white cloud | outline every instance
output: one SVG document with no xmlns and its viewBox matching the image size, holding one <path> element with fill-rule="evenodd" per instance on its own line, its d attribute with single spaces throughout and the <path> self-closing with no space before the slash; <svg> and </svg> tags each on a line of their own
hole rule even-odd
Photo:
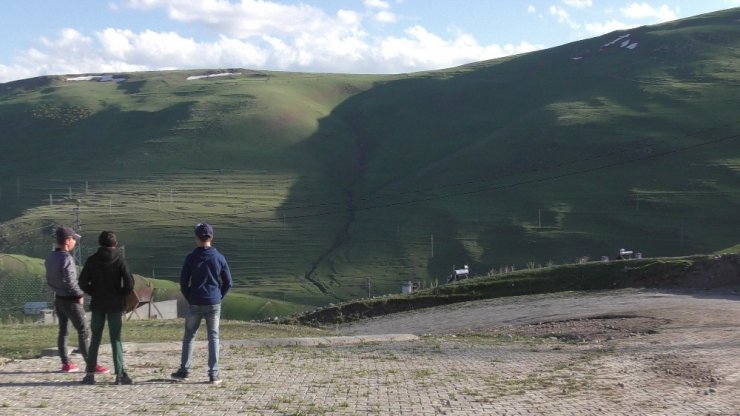
<svg viewBox="0 0 740 416">
<path fill-rule="evenodd" d="M 391 12 L 383 10 L 379 12 L 374 15 L 374 19 L 379 22 L 386 23 L 394 23 L 398 20 L 395 14 Z"/>
<path fill-rule="evenodd" d="M 238 2 L 207 0 L 196 2 L 181 0 L 127 0 L 118 6 L 146 10 L 163 9 L 171 19 L 210 29 L 216 38 L 207 41 L 191 38 L 172 31 L 133 30 L 112 27 L 90 34 L 84 34 L 73 29 L 66 29 L 49 38 L 40 38 L 36 46 L 16 55 L 11 65 L 0 65 L 0 82 L 46 74 L 67 74 L 198 68 L 242 68 L 321 72 L 397 73 L 444 68 L 487 59 L 542 49 L 542 45 L 521 42 L 517 44 L 481 44 L 473 35 L 460 31 L 438 35 L 419 25 L 408 28 L 399 35 L 383 37 L 370 36 L 363 26 L 369 10 L 374 19 L 391 24 L 397 20 L 386 1 L 365 0 L 366 11 L 340 10 L 332 15 L 311 6 L 282 4 L 261 0 L 242 0 Z"/>
<path fill-rule="evenodd" d="M 556 17 L 559 23 L 567 24 L 570 28 L 574 29 L 578 29 L 580 26 L 571 19 L 570 14 L 566 10 L 561 7 L 556 6 L 552 5 L 549 9 L 550 14 Z"/>
<path fill-rule="evenodd" d="M 45 37 L 41 37 L 41 42 L 46 46 L 50 48 L 84 47 L 85 45 L 89 45 L 92 41 L 92 39 L 83 35 L 75 29 L 65 28 L 60 31 L 59 37 L 55 40 L 50 40 Z"/>
<path fill-rule="evenodd" d="M 355 26 L 360 24 L 362 19 L 360 15 L 356 12 L 347 10 L 339 10 L 337 13 L 337 17 L 341 23 L 347 25 L 351 26 Z"/>
<path fill-rule="evenodd" d="M 390 6 L 388 2 L 380 0 L 365 0 L 364 3 L 365 7 L 370 8 L 381 9 L 386 10 L 390 8 Z"/>
<path fill-rule="evenodd" d="M 570 7 L 579 8 L 591 7 L 593 5 L 592 0 L 563 0 L 563 3 Z"/>
<path fill-rule="evenodd" d="M 13 65 L 6 65 L 0 66 L 0 81 L 25 78 L 41 75 L 58 74 L 68 74 L 90 72 L 110 72 L 139 71 L 152 68 L 148 63 L 142 64 L 116 59 L 113 55 L 109 55 L 100 50 L 94 38 L 85 36 L 73 29 L 62 29 L 56 39 L 40 38 L 40 48 L 31 48 L 15 56 Z"/>
<path fill-rule="evenodd" d="M 533 14 L 537 13 L 537 10 L 535 6 L 530 4 L 529 6 L 528 4 L 527 12 L 531 14 Z"/>
<path fill-rule="evenodd" d="M 187 0 L 127 0 L 126 5 L 132 8 L 144 10 L 162 9 L 166 10 L 168 17 L 176 21 L 203 25 L 219 33 L 237 38 L 259 37 L 266 33 L 275 34 L 296 34 L 307 33 L 320 34 L 329 27 L 351 29 L 343 19 L 327 15 L 322 9 L 303 4 L 289 5 L 261 0 L 242 0 L 238 3 L 216 0 L 191 1 Z"/>
<path fill-rule="evenodd" d="M 619 21 L 615 20 L 611 20 L 606 22 L 600 23 L 588 23 L 584 25 L 586 32 L 592 35 L 596 36 L 612 32 L 618 30 L 622 30 L 627 29 L 635 26 L 631 26 Z"/>
<path fill-rule="evenodd" d="M 408 70 L 422 70 L 430 68 L 442 68 L 454 66 L 464 63 L 492 59 L 513 54 L 528 52 L 541 49 L 542 45 L 534 45 L 524 42 L 517 45 L 510 44 L 502 46 L 496 45 L 482 46 L 471 36 L 460 32 L 454 40 L 445 40 L 418 25 L 405 30 L 406 37 L 401 38 L 393 37 L 383 40 L 378 51 L 382 58 L 382 62 L 391 67 L 402 67 Z"/>
<path fill-rule="evenodd" d="M 662 5 L 656 8 L 647 3 L 633 3 L 625 7 L 620 9 L 621 12 L 625 17 L 633 19 L 644 19 L 653 18 L 659 22 L 664 22 L 678 19 L 677 13 L 668 6 L 666 5 Z"/>
</svg>

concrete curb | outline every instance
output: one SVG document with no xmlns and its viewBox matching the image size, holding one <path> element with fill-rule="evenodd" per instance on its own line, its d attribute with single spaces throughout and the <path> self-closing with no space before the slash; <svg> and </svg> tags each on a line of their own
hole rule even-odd
<svg viewBox="0 0 740 416">
<path fill-rule="evenodd" d="M 290 338 L 270 338 L 247 340 L 231 340 L 221 341 L 222 348 L 232 346 L 255 348 L 266 347 L 298 346 L 313 347 L 336 346 L 391 342 L 405 342 L 419 340 L 418 336 L 411 334 L 384 334 L 382 335 L 366 335 L 302 338 L 298 337 Z M 123 343 L 124 353 L 148 352 L 164 352 L 181 350 L 182 345 L 181 341 L 172 341 L 170 342 L 148 343 Z M 42 349 L 41 356 L 58 356 L 58 347 Z M 196 348 L 207 348 L 207 341 L 195 341 Z M 100 346 L 100 351 L 110 351 L 110 344 L 104 344 Z"/>
</svg>

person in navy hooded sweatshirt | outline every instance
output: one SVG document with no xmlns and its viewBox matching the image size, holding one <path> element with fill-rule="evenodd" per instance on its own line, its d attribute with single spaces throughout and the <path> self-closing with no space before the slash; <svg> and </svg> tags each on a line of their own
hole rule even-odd
<svg viewBox="0 0 740 416">
<path fill-rule="evenodd" d="M 185 319 L 185 329 L 183 338 L 180 369 L 172 374 L 173 378 L 183 380 L 189 377 L 192 361 L 195 337 L 202 320 L 205 318 L 208 334 L 208 375 L 210 384 L 217 384 L 221 383 L 219 367 L 219 327 L 221 308 L 221 302 L 232 286 L 232 279 L 229 267 L 225 258 L 218 250 L 211 245 L 214 235 L 213 227 L 205 222 L 194 226 L 196 248 L 186 258 L 180 274 L 180 290 L 189 305 L 187 315 Z"/>
</svg>

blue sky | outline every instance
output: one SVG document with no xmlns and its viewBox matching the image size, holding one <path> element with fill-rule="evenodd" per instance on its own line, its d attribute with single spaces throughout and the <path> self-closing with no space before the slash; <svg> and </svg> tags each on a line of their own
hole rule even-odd
<svg viewBox="0 0 740 416">
<path fill-rule="evenodd" d="M 740 7 L 740 0 L 523 0 L 273 0 L 3 0 L 0 21 L 0 82 L 45 75 L 120 72 L 196 68 L 241 68 L 311 72 L 398 73 L 443 68 L 556 46 L 622 29 L 668 21 L 732 7 Z"/>
</svg>

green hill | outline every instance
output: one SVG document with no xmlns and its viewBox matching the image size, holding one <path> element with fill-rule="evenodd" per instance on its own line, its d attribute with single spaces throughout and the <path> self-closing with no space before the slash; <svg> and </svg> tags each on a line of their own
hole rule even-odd
<svg viewBox="0 0 740 416">
<path fill-rule="evenodd" d="M 0 84 L 0 250 L 43 258 L 54 225 L 72 222 L 73 208 L 79 205 L 84 255 L 92 251 L 96 234 L 103 229 L 117 230 L 135 273 L 175 280 L 183 258 L 192 246 L 191 226 L 205 220 L 216 227 L 216 245 L 227 255 L 238 283 L 235 292 L 306 305 L 399 291 L 400 283 L 410 280 L 443 281 L 454 266 L 470 265 L 474 275 L 512 265 L 573 263 L 575 259 L 615 256 L 621 247 L 653 257 L 709 253 L 738 244 L 740 193 L 740 123 L 737 88 L 740 84 L 740 8 L 664 24 L 617 32 L 547 50 L 445 70 L 390 76 L 283 73 L 239 69 L 116 74 L 123 82 L 67 81 L 64 75 Z M 231 75 L 193 79 L 187 77 L 227 73 Z"/>
<path fill-rule="evenodd" d="M 335 324 L 399 312 L 409 311 L 455 303 L 514 296 L 579 291 L 599 291 L 628 288 L 674 290 L 702 293 L 711 296 L 713 292 L 735 293 L 740 285 L 740 254 L 694 256 L 623 260 L 607 262 L 590 262 L 585 264 L 563 265 L 533 269 L 528 269 L 464 280 L 446 285 L 418 290 L 408 294 L 398 294 L 366 299 L 359 299 L 316 309 L 294 316 L 286 317 L 282 322 L 315 325 Z"/>
</svg>

